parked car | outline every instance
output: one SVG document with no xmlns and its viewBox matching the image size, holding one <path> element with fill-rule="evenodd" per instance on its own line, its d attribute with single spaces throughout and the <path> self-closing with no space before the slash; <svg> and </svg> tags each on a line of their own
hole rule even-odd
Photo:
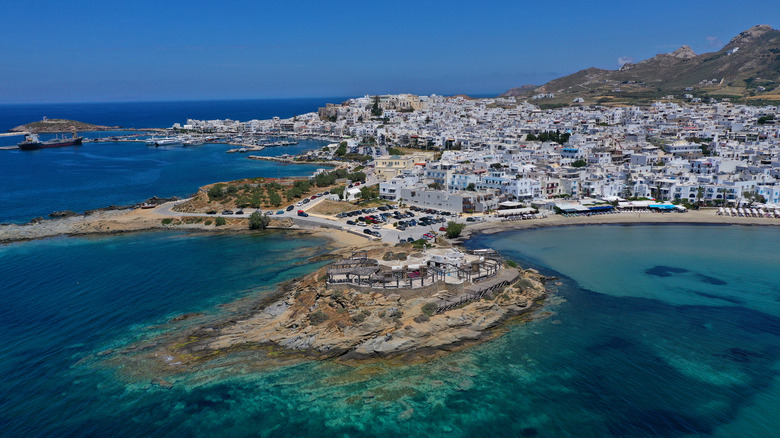
<svg viewBox="0 0 780 438">
<path fill-rule="evenodd" d="M 225 210 L 221 213 L 224 215 L 230 215 L 234 214 L 233 211 L 229 210 Z"/>
<path fill-rule="evenodd" d="M 283 210 L 279 210 L 275 213 L 278 215 L 284 214 L 285 211 Z"/>
<path fill-rule="evenodd" d="M 474 217 L 469 217 L 465 219 L 467 220 L 465 221 L 470 222 L 476 222 L 476 218 Z"/>
<path fill-rule="evenodd" d="M 372 234 L 372 231 L 370 229 L 367 228 L 363 230 L 364 235 L 365 234 L 370 234 L 368 235 Z"/>
<path fill-rule="evenodd" d="M 374 224 L 372 228 L 375 229 L 381 229 L 381 225 L 377 224 Z"/>
<path fill-rule="evenodd" d="M 306 212 L 302 210 L 298 210 L 297 215 L 302 217 L 306 217 L 310 216 Z"/>
<path fill-rule="evenodd" d="M 234 213 L 238 215 L 243 215 L 244 213 L 244 211 L 243 210 L 239 210 Z"/>
<path fill-rule="evenodd" d="M 212 215 L 216 214 L 216 211 L 214 210 L 208 210 L 206 214 Z"/>
<path fill-rule="evenodd" d="M 381 233 L 380 233 L 377 231 L 371 231 L 371 235 L 375 236 L 376 237 L 381 237 Z"/>
<path fill-rule="evenodd" d="M 292 211 L 294 209 L 294 205 L 289 205 L 286 209 L 286 211 Z"/>
<path fill-rule="evenodd" d="M 445 232 L 447 231 L 447 227 L 442 226 L 442 227 L 439 228 L 439 231 Z"/>
<path fill-rule="evenodd" d="M 349 220 L 347 220 L 346 223 L 348 225 L 357 225 L 355 221 Z"/>
</svg>

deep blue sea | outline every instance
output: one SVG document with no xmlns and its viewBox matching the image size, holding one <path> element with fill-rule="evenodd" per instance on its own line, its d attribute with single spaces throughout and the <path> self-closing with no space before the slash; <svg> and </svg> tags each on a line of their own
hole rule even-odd
<svg viewBox="0 0 780 438">
<path fill-rule="evenodd" d="M 81 211 L 115 205 L 128 205 L 138 203 L 152 197 L 188 196 L 205 184 L 251 177 L 308 176 L 319 167 L 311 165 L 287 165 L 246 159 L 246 154 L 228 154 L 224 152 L 234 146 L 215 144 L 184 148 L 148 148 L 143 143 L 125 142 L 104 143 L 86 143 L 82 146 L 46 149 L 34 151 L 0 150 L 0 222 L 22 222 L 60 210 Z M 186 118 L 248 120 L 256 118 L 287 117 L 313 111 L 328 102 L 342 102 L 345 98 L 179 102 L 0 105 L 0 131 L 46 117 L 72 119 L 98 124 L 138 128 L 171 126 L 176 122 L 186 122 Z M 321 148 L 326 142 L 306 140 L 294 146 L 269 148 L 255 155 L 296 154 L 306 150 Z M 0 146 L 15 145 L 22 137 L 0 137 Z M 81 133 L 88 138 L 106 137 L 120 132 Z"/>
<path fill-rule="evenodd" d="M 170 391 L 151 384 L 151 377 L 126 372 L 121 355 L 108 361 L 97 354 L 176 329 L 168 320 L 184 312 L 206 312 L 206 320 L 235 310 L 225 303 L 266 294 L 272 285 L 317 268 L 304 260 L 322 250 L 321 240 L 282 235 L 223 235 L 164 232 L 90 238 L 62 238 L 0 246 L 0 278 L 4 279 L 0 316 L 4 345 L 0 352 L 0 372 L 4 377 L 0 398 L 0 436 L 226 436 L 286 436 L 610 437 L 774 437 L 780 429 L 780 365 L 780 272 L 777 268 L 778 227 L 617 225 L 526 230 L 478 237 L 467 243 L 471 247 L 494 246 L 509 258 L 561 278 L 562 284 L 533 321 L 511 325 L 502 337 L 421 365 L 393 365 L 379 362 L 357 366 L 311 360 L 264 369 L 263 359 L 247 352 L 187 374 L 163 376 L 174 384 Z"/>
<path fill-rule="evenodd" d="M 231 100 L 197 101 L 84 103 L 24 104 L 0 104 L 0 132 L 4 132 L 17 126 L 41 120 L 43 117 L 75 120 L 92 124 L 108 126 L 120 126 L 124 128 L 169 128 L 175 123 L 185 124 L 188 118 L 204 120 L 227 119 L 242 121 L 257 119 L 269 119 L 276 116 L 283 118 L 316 111 L 327 103 L 340 103 L 348 99 L 347 97 L 329 97 L 323 98 Z"/>
<path fill-rule="evenodd" d="M 46 216 L 53 211 L 66 210 L 81 211 L 114 205 L 129 205 L 141 202 L 153 196 L 164 197 L 178 196 L 185 197 L 196 192 L 199 187 L 211 183 L 253 177 L 266 177 L 307 176 L 323 166 L 309 165 L 291 165 L 247 159 L 247 154 L 227 154 L 227 150 L 236 147 L 223 144 L 209 144 L 192 147 L 151 148 L 140 142 L 107 142 L 103 143 L 86 143 L 81 146 L 44 149 L 34 151 L 0 150 L 0 222 L 25 222 L 37 216 Z M 314 140 L 303 140 L 298 145 L 283 147 L 268 148 L 253 155 L 277 155 L 283 153 L 297 153 L 302 150 L 320 148 L 327 143 Z"/>
</svg>

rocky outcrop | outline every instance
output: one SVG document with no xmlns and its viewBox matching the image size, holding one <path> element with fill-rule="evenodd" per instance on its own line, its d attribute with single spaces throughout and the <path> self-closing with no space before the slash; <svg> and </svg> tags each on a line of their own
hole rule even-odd
<svg viewBox="0 0 780 438">
<path fill-rule="evenodd" d="M 290 352 L 303 352 L 317 358 L 340 357 L 350 359 L 381 358 L 425 354 L 447 351 L 475 342 L 492 337 L 491 330 L 507 319 L 529 310 L 545 296 L 544 277 L 533 270 L 519 271 L 519 281 L 484 298 L 438 314 L 425 305 L 435 299 L 430 296 L 402 294 L 373 289 L 353 287 L 332 287 L 324 283 L 325 268 L 287 285 L 283 295 L 274 303 L 242 317 L 223 322 L 200 327 L 173 340 L 161 351 L 157 351 L 155 357 L 173 357 L 172 362 L 184 367 L 231 351 L 264 346 L 278 346 Z"/>
<path fill-rule="evenodd" d="M 49 217 L 54 218 L 61 218 L 78 216 L 79 214 L 73 211 L 69 210 L 65 210 L 61 211 L 56 211 L 49 214 Z"/>
<path fill-rule="evenodd" d="M 680 59 L 689 59 L 693 58 L 697 56 L 695 52 L 687 45 L 683 45 L 683 46 L 669 54 L 671 56 Z"/>
</svg>

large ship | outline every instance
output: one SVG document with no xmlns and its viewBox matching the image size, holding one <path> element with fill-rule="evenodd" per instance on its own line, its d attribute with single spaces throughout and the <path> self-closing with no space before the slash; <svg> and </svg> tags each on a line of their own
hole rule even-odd
<svg viewBox="0 0 780 438">
<path fill-rule="evenodd" d="M 161 147 L 170 146 L 183 146 L 183 140 L 179 137 L 171 137 L 157 138 L 153 137 L 146 141 L 147 146 Z"/>
<path fill-rule="evenodd" d="M 23 150 L 33 150 L 45 148 L 82 145 L 83 137 L 78 136 L 74 130 L 72 138 L 57 138 L 45 141 L 40 140 L 37 134 L 28 134 L 23 142 L 18 143 L 18 147 Z"/>
</svg>

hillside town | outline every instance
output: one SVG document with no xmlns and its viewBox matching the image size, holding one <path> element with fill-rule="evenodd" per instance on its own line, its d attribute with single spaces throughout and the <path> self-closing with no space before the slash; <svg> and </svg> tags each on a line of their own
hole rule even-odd
<svg viewBox="0 0 780 438">
<path fill-rule="evenodd" d="M 473 99 L 463 96 L 449 97 L 402 94 L 354 98 L 288 119 L 253 120 L 245 122 L 226 120 L 190 120 L 174 129 L 236 135 L 317 138 L 334 142 L 321 150 L 307 152 L 305 160 L 361 159 L 384 200 L 459 213 L 487 212 L 502 209 L 542 209 L 564 213 L 581 213 L 620 207 L 644 208 L 661 205 L 681 211 L 702 206 L 719 207 L 726 212 L 749 205 L 766 206 L 771 212 L 780 202 L 780 123 L 775 118 L 777 106 L 750 106 L 712 99 L 707 103 L 664 100 L 645 107 L 572 106 L 548 110 L 514 98 Z"/>
</svg>

